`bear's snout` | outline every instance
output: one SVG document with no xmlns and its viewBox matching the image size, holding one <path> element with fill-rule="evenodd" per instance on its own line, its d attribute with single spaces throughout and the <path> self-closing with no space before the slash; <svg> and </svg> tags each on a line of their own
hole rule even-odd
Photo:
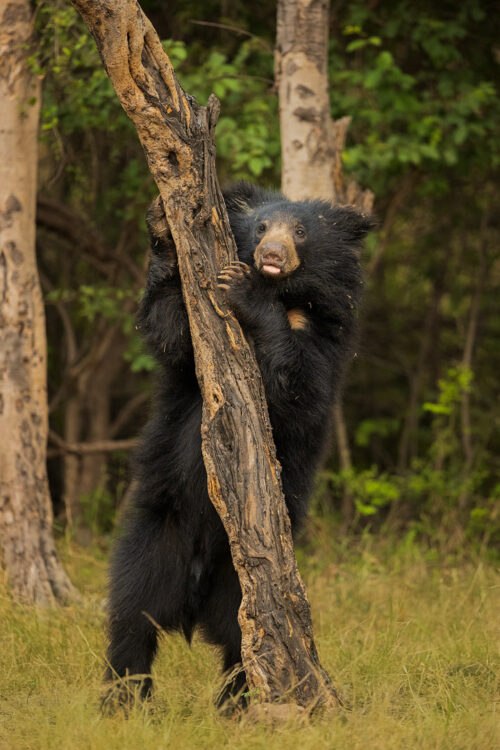
<svg viewBox="0 0 500 750">
<path fill-rule="evenodd" d="M 286 266 L 287 254 L 287 247 L 282 243 L 274 241 L 269 241 L 260 245 L 260 256 L 259 269 L 263 274 L 277 276 L 282 274 Z"/>
<path fill-rule="evenodd" d="M 287 248 L 283 243 L 275 242 L 268 242 L 261 247 L 261 262 L 264 264 L 274 264 L 280 267 L 282 267 L 285 263 L 287 255 Z"/>
<path fill-rule="evenodd" d="M 283 275 L 287 275 L 294 271 L 300 264 L 293 240 L 288 231 L 284 231 L 282 227 L 272 227 L 266 234 L 258 245 L 254 255 L 255 263 L 260 272 L 266 275 L 278 277 Z"/>
</svg>

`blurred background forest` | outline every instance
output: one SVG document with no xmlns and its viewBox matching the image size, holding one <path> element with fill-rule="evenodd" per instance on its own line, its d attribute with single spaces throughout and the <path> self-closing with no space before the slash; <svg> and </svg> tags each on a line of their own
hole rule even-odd
<svg viewBox="0 0 500 750">
<path fill-rule="evenodd" d="M 346 174 L 374 192 L 379 228 L 365 250 L 366 290 L 360 322 L 359 348 L 346 382 L 344 411 L 349 451 L 341 464 L 335 445 L 319 479 L 313 509 L 315 516 L 333 516 L 344 529 L 381 528 L 384 524 L 400 533 L 423 537 L 452 550 L 466 541 L 493 551 L 500 540 L 500 407 L 498 393 L 500 320 L 499 299 L 500 266 L 499 227 L 500 101 L 497 87 L 500 53 L 498 30 L 490 19 L 493 3 L 469 0 L 459 3 L 364 2 L 334 2 L 330 20 L 330 93 L 333 118 L 352 117 L 342 163 Z M 130 489 L 129 449 L 145 421 L 154 377 L 154 363 L 141 346 L 133 318 L 145 279 L 148 246 L 143 214 L 156 193 L 134 129 L 121 109 L 91 39 L 74 11 L 64 1 L 39 2 L 36 18 L 40 47 L 30 58 L 31 68 L 43 77 L 37 219 L 37 254 L 46 307 L 49 360 L 50 427 L 48 471 L 57 524 L 83 541 L 110 532 Z M 203 103 L 213 91 L 223 103 L 216 135 L 220 184 L 241 178 L 280 188 L 280 139 L 277 95 L 273 80 L 276 9 L 273 3 L 144 0 L 142 5 L 164 42 L 183 88 Z M 85 453 L 85 445 L 103 440 L 103 452 Z"/>
</svg>

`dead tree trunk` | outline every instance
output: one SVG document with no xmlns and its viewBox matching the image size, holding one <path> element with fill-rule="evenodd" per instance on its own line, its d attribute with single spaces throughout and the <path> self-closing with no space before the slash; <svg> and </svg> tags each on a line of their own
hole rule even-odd
<svg viewBox="0 0 500 750">
<path fill-rule="evenodd" d="M 32 11 L 29 0 L 10 0 L 3 8 L 0 23 L 0 160 L 2 172 L 0 183 L 0 534 L 3 561 L 14 596 L 28 603 L 50 604 L 57 600 L 66 600 L 75 593 L 56 555 L 52 533 L 52 511 L 46 475 L 46 448 L 48 424 L 45 317 L 35 258 L 35 210 L 37 159 L 38 118 L 40 102 L 40 80 L 27 69 L 28 48 L 32 40 Z"/>
<path fill-rule="evenodd" d="M 277 35 L 275 53 L 275 76 L 278 87 L 282 152 L 282 191 L 290 199 L 296 201 L 319 198 L 352 205 L 363 211 L 370 212 L 373 205 L 373 192 L 361 190 L 354 180 L 344 180 L 341 158 L 350 118 L 344 117 L 337 121 L 331 119 L 328 74 L 329 0 L 279 0 L 277 10 Z M 341 401 L 333 406 L 333 423 L 341 468 L 346 473 L 352 469 L 351 456 Z M 345 488 L 341 511 L 345 522 L 350 522 L 354 512 L 352 499 Z"/>
<path fill-rule="evenodd" d="M 228 534 L 233 561 L 241 583 L 242 597 L 239 619 L 242 632 L 242 660 L 250 688 L 257 691 L 261 703 L 287 698 L 302 706 L 338 704 L 335 692 L 325 671 L 320 667 L 313 639 L 309 605 L 296 563 L 261 379 L 253 356 L 234 317 L 230 313 L 217 286 L 216 272 L 237 257 L 216 175 L 213 135 L 219 109 L 216 97 L 211 97 L 207 107 L 201 107 L 181 89 L 154 30 L 135 0 L 72 0 L 94 37 L 109 76 L 125 110 L 136 126 L 152 174 L 160 191 L 170 229 L 174 239 L 194 347 L 197 375 L 203 397 L 202 448 L 207 473 L 209 494 Z"/>
</svg>

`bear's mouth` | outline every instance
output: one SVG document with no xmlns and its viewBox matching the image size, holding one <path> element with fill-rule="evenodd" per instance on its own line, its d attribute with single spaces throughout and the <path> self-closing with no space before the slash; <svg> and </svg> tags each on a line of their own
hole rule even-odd
<svg viewBox="0 0 500 750">
<path fill-rule="evenodd" d="M 267 263 L 263 263 L 260 270 L 263 274 L 277 276 L 281 274 L 283 270 L 282 267 L 274 264 Z"/>
</svg>

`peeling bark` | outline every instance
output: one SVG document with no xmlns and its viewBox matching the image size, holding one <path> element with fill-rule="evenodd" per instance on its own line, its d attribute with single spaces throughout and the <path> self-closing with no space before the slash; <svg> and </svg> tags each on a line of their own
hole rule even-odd
<svg viewBox="0 0 500 750">
<path fill-rule="evenodd" d="M 26 60 L 32 35 L 32 10 L 28 0 L 11 0 L 3 7 L 0 26 L 0 162 L 2 169 L 0 184 L 0 539 L 3 563 L 14 595 L 23 602 L 47 605 L 74 596 L 75 592 L 57 558 L 52 533 L 52 511 L 46 475 L 46 446 L 48 425 L 46 375 L 46 340 L 44 311 L 35 258 L 35 212 L 38 120 L 40 101 L 40 80 L 29 72 Z"/>
<path fill-rule="evenodd" d="M 275 52 L 275 77 L 278 85 L 280 121 L 282 148 L 282 191 L 292 200 L 302 200 L 315 197 L 329 198 L 334 195 L 334 186 L 332 166 L 334 158 L 327 71 L 328 19 L 329 0 L 282 0 L 278 3 L 277 24 L 277 38 Z"/>
<path fill-rule="evenodd" d="M 227 308 L 217 284 L 217 272 L 237 256 L 216 174 L 213 136 L 219 108 L 217 100 L 211 96 L 207 107 L 201 107 L 181 89 L 155 32 L 135 1 L 103 0 L 72 0 L 95 38 L 102 60 L 123 106 L 138 131 L 150 169 L 160 191 L 171 233 L 174 238 L 194 348 L 197 374 L 203 397 L 202 448 L 207 473 L 209 494 L 228 534 L 233 561 L 241 583 L 242 597 L 239 619 L 242 632 L 242 660 L 250 688 L 256 691 L 262 703 L 285 698 L 302 706 L 323 705 L 335 706 L 338 702 L 329 678 L 320 665 L 313 640 L 309 604 L 296 565 L 288 515 L 281 490 L 280 469 L 276 459 L 263 388 L 256 361 L 235 318 Z"/>
<path fill-rule="evenodd" d="M 277 37 L 275 51 L 275 77 L 278 88 L 282 150 L 282 191 L 291 200 L 299 200 L 320 198 L 354 206 L 369 213 L 373 207 L 373 192 L 360 188 L 354 180 L 345 178 L 342 167 L 342 153 L 351 119 L 348 115 L 334 122 L 331 117 L 328 74 L 329 0 L 279 0 L 277 11 Z"/>
</svg>

